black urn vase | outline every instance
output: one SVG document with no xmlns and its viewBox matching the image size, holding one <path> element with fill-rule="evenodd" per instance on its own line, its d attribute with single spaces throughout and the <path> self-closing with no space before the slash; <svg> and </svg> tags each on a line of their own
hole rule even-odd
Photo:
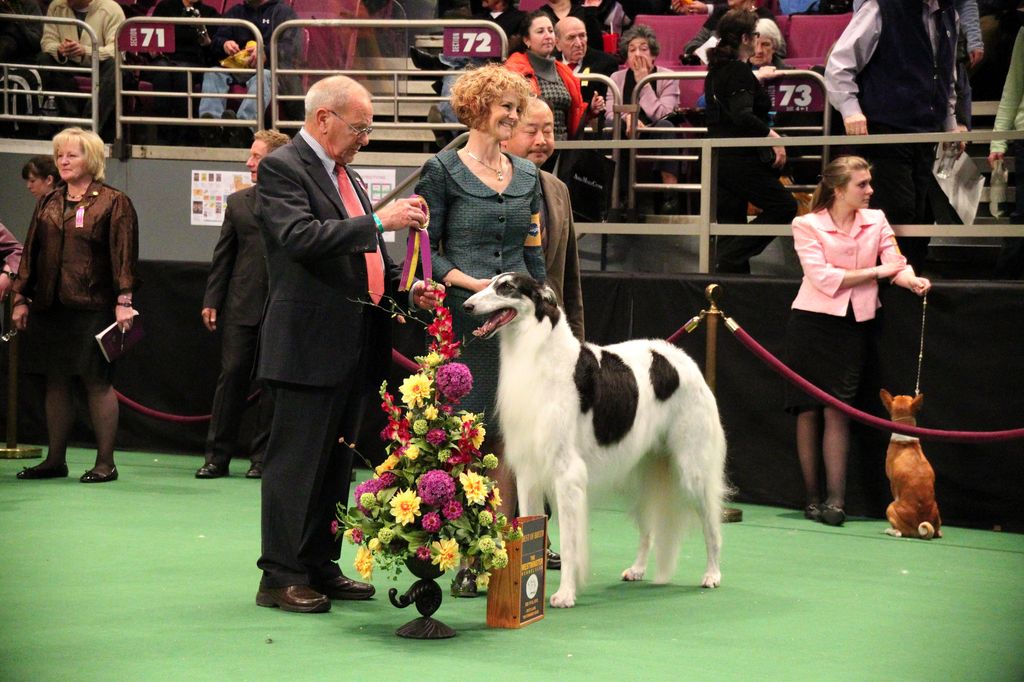
<svg viewBox="0 0 1024 682">
<path fill-rule="evenodd" d="M 440 607 L 443 593 L 436 581 L 443 573 L 438 566 L 430 562 L 410 557 L 405 563 L 410 572 L 419 579 L 402 595 L 398 597 L 398 589 L 392 587 L 389 591 L 389 599 L 395 607 L 404 608 L 414 604 L 420 616 L 397 629 L 396 634 L 402 637 L 418 639 L 440 639 L 453 637 L 457 632 L 431 616 Z"/>
</svg>

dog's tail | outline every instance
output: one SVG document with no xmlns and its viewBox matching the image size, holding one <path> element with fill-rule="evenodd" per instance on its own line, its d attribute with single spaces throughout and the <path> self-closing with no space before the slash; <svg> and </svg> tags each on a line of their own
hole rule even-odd
<svg viewBox="0 0 1024 682">
<path fill-rule="evenodd" d="M 925 521 L 919 524 L 917 529 L 920 537 L 927 540 L 932 539 L 935 535 L 935 530 L 933 526 L 930 522 Z"/>
</svg>

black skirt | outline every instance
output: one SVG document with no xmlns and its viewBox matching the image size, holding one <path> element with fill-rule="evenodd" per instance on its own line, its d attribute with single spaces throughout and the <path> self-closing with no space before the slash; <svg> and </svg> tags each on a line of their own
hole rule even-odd
<svg viewBox="0 0 1024 682">
<path fill-rule="evenodd" d="M 95 381 L 111 382 L 112 377 L 112 363 L 107 363 L 94 336 L 114 322 L 113 309 L 107 309 L 98 311 L 68 308 L 58 302 L 48 309 L 39 311 L 30 309 L 28 327 L 21 341 L 20 366 L 24 373 L 64 378 L 76 376 Z"/>
<path fill-rule="evenodd" d="M 873 321 L 856 322 L 851 308 L 845 317 L 794 309 L 788 321 L 786 337 L 786 364 L 798 374 L 816 386 L 847 404 L 853 402 L 858 390 L 865 361 L 867 340 Z M 823 406 L 821 402 L 787 381 L 786 388 L 785 410 L 793 414 Z"/>
</svg>

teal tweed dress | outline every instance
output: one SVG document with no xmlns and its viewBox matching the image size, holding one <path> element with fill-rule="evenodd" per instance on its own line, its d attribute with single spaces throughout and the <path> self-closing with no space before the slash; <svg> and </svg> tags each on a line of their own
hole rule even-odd
<svg viewBox="0 0 1024 682">
<path fill-rule="evenodd" d="M 513 166 L 512 178 L 505 191 L 499 194 L 481 182 L 461 160 L 454 149 L 440 153 L 425 164 L 415 191 L 426 200 L 430 210 L 429 233 L 434 280 L 442 281 L 450 270 L 457 269 L 474 278 L 490 278 L 500 273 L 513 271 L 525 273 L 542 282 L 546 279 L 542 246 L 524 246 L 531 229 L 536 230 L 531 217 L 539 213 L 541 202 L 539 172 L 532 162 L 507 155 Z M 455 338 L 463 342 L 461 360 L 473 373 L 473 389 L 460 403 L 461 408 L 475 412 L 484 412 L 489 433 L 498 434 L 498 423 L 493 417 L 499 369 L 499 345 L 497 337 L 485 340 L 472 336 L 472 331 L 484 321 L 470 316 L 463 311 L 463 304 L 473 292 L 457 287 L 449 287 L 446 303 L 452 313 Z"/>
</svg>

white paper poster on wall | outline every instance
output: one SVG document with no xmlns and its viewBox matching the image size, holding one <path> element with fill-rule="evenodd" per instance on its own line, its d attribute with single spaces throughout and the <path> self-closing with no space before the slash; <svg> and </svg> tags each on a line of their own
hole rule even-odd
<svg viewBox="0 0 1024 682">
<path fill-rule="evenodd" d="M 253 185 L 250 172 L 191 170 L 191 226 L 221 226 L 226 208 L 226 197 L 233 193 Z"/>
<path fill-rule="evenodd" d="M 394 189 L 396 182 L 396 169 L 374 168 L 364 168 L 354 167 L 362 181 L 363 187 L 370 199 L 371 204 L 374 205 Z M 384 240 L 390 242 L 395 241 L 395 232 L 389 231 L 384 233 Z"/>
</svg>

